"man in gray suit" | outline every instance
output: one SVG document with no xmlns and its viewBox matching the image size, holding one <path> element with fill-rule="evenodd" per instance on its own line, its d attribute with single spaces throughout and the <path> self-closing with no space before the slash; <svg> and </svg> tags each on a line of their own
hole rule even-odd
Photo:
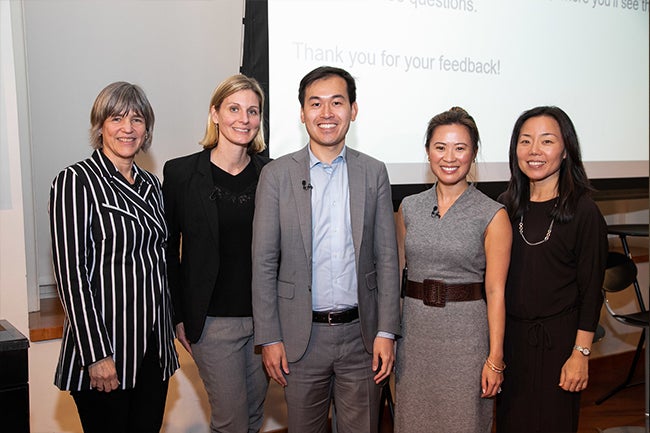
<svg viewBox="0 0 650 433">
<path fill-rule="evenodd" d="M 271 162 L 262 170 L 256 195 L 256 205 L 253 229 L 253 312 L 256 344 L 261 345 L 264 364 L 270 377 L 285 388 L 290 433 L 325 433 L 330 402 L 335 399 L 338 433 L 377 432 L 381 383 L 389 377 L 394 364 L 394 338 L 400 331 L 399 306 L 399 275 L 393 211 L 389 179 L 384 164 L 345 145 L 347 131 L 357 115 L 356 86 L 353 77 L 346 70 L 324 66 L 309 72 L 300 82 L 301 121 L 305 124 L 310 143 L 302 149 Z"/>
</svg>

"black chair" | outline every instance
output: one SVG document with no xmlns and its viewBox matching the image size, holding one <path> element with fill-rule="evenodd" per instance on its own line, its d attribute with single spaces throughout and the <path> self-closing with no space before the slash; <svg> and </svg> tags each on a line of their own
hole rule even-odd
<svg viewBox="0 0 650 433">
<path fill-rule="evenodd" d="M 648 237 L 649 224 L 620 224 L 618 225 L 608 225 L 608 234 L 619 236 L 624 254 L 627 258 L 632 258 L 631 253 L 628 243 L 627 237 Z M 643 331 L 640 335 L 633 360 L 630 366 L 627 377 L 624 381 L 602 397 L 595 401 L 595 405 L 599 405 L 620 391 L 630 386 L 636 385 L 640 383 L 631 383 L 639 360 L 642 353 L 646 336 Z M 632 281 L 634 288 L 639 311 L 647 311 L 643 299 L 640 286 L 636 277 L 636 266 L 634 266 L 635 271 L 635 275 Z M 620 262 L 624 261 L 618 254 L 617 259 L 611 259 Z M 635 264 L 630 260 L 627 266 L 631 270 L 631 265 Z"/>
<path fill-rule="evenodd" d="M 599 323 L 595 332 L 594 335 L 592 342 L 595 343 L 599 342 L 605 337 L 606 331 L 604 327 Z"/>
<path fill-rule="evenodd" d="M 609 303 L 608 294 L 622 291 L 631 286 L 638 287 L 636 266 L 632 259 L 626 255 L 616 252 L 609 252 L 603 286 L 604 304 L 609 314 L 616 320 L 626 325 L 642 328 L 645 332 L 642 336 L 636 352 L 634 362 L 626 380 L 596 402 L 598 405 L 622 389 L 631 386 L 630 382 L 644 342 L 650 332 L 650 312 L 640 303 L 640 311 L 627 314 L 618 314 Z M 602 430 L 602 432 L 612 433 L 616 431 L 623 432 L 644 431 L 648 433 L 650 429 L 649 413 L 650 407 L 650 388 L 648 359 L 650 359 L 650 345 L 646 344 L 645 381 L 645 430 L 640 427 L 618 427 Z"/>
<path fill-rule="evenodd" d="M 382 386 L 380 401 L 379 416 L 379 433 L 382 429 L 384 407 L 388 406 L 389 413 L 390 417 L 390 423 L 393 424 L 394 422 L 394 401 L 393 401 L 391 388 L 389 379 Z"/>
</svg>

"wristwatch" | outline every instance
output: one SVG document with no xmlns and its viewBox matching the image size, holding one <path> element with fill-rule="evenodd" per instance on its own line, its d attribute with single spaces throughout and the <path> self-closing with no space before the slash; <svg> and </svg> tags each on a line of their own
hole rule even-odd
<svg viewBox="0 0 650 433">
<path fill-rule="evenodd" d="M 591 352 L 589 348 L 576 345 L 572 348 L 578 351 L 584 356 L 588 356 L 592 353 Z"/>
</svg>

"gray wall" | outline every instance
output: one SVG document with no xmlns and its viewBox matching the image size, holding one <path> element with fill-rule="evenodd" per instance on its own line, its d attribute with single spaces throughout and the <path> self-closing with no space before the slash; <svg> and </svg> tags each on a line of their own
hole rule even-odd
<svg viewBox="0 0 650 433">
<path fill-rule="evenodd" d="M 136 160 L 140 165 L 161 176 L 164 162 L 171 158 L 200 150 L 198 142 L 203 135 L 211 92 L 222 79 L 239 71 L 241 51 L 243 0 L 58 0 L 54 1 L 24 0 L 23 6 L 29 116 L 32 152 L 31 171 L 23 172 L 23 176 L 32 179 L 36 242 L 35 258 L 39 285 L 53 284 L 47 211 L 50 182 L 62 168 L 89 156 L 92 151 L 88 141 L 89 115 L 94 98 L 103 87 L 113 81 L 128 81 L 141 85 L 149 97 L 156 115 L 153 145 L 147 154 L 140 154 Z"/>
</svg>

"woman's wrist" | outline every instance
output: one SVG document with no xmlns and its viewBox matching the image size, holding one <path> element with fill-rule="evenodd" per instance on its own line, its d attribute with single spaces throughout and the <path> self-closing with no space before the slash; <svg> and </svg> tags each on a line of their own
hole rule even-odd
<svg viewBox="0 0 650 433">
<path fill-rule="evenodd" d="M 502 374 L 506 368 L 506 364 L 502 361 L 496 362 L 488 356 L 485 361 L 485 367 L 486 365 L 489 369 L 498 374 Z"/>
<path fill-rule="evenodd" d="M 503 363 L 503 354 L 502 352 L 494 351 L 490 351 L 488 357 L 490 360 L 496 363 Z"/>
</svg>

